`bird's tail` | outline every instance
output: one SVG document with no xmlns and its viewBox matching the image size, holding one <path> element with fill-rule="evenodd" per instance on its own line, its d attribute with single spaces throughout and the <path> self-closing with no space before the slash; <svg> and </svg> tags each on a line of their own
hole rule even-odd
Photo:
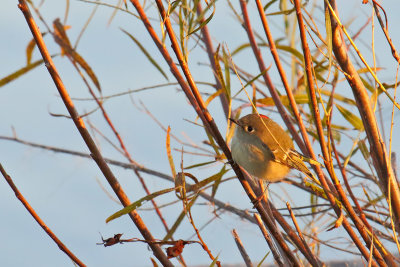
<svg viewBox="0 0 400 267">
<path fill-rule="evenodd" d="M 322 166 L 322 164 L 317 161 L 305 156 L 298 152 L 292 149 L 289 153 L 289 158 L 290 158 L 287 163 L 288 163 L 289 167 L 296 169 L 302 172 L 311 178 L 312 180 L 317 181 L 317 180 L 314 175 L 313 175 L 305 164 L 304 162 L 308 162 L 309 164 L 318 166 Z"/>
<path fill-rule="evenodd" d="M 323 165 L 319 162 L 302 154 L 295 150 L 290 151 L 293 152 L 296 156 L 298 158 L 302 161 L 305 162 L 307 162 L 312 165 L 319 166 L 323 167 Z"/>
</svg>

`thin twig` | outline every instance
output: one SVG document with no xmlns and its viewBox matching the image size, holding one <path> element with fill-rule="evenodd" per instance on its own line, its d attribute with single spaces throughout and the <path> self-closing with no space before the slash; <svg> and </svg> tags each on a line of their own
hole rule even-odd
<svg viewBox="0 0 400 267">
<path fill-rule="evenodd" d="M 253 267 L 253 265 L 250 258 L 245 249 L 242 242 L 235 229 L 233 229 L 232 232 L 232 234 L 234 238 L 236 244 L 243 259 L 247 267 Z"/>
<path fill-rule="evenodd" d="M 254 214 L 254 218 L 256 219 L 257 224 L 259 227 L 269 247 L 270 248 L 276 263 L 280 266 L 282 267 L 285 266 L 273 242 L 273 241 L 270 236 L 259 215 L 258 214 Z"/>
<path fill-rule="evenodd" d="M 215 257 L 214 257 L 206 244 L 201 236 L 199 231 L 195 225 L 194 222 L 191 212 L 191 208 L 189 207 L 187 211 L 188 216 L 189 220 L 190 223 L 195 231 L 196 234 L 198 239 L 199 239 L 200 243 L 202 246 L 202 247 L 207 253 L 212 260 L 215 261 Z M 216 261 L 217 266 L 220 267 L 221 267 L 221 265 L 220 261 Z"/>
<path fill-rule="evenodd" d="M 393 43 L 389 35 L 388 30 L 388 24 L 385 10 L 374 0 L 372 0 L 375 11 L 382 30 L 386 38 L 391 49 L 392 54 L 395 60 L 399 63 L 400 61 L 400 56 L 396 49 L 395 48 Z M 386 21 L 386 26 L 385 26 L 380 14 L 379 7 L 380 8 L 381 8 L 384 13 Z"/>
<path fill-rule="evenodd" d="M 286 202 L 286 205 L 292 219 L 293 223 L 294 224 L 300 239 L 303 242 L 304 246 L 307 250 L 310 255 L 315 256 L 314 255 L 311 251 L 309 246 L 305 240 L 300 228 L 298 224 L 294 214 L 289 203 L 290 202 Z M 317 266 L 321 264 L 317 262 L 319 261 L 314 256 L 314 261 L 312 263 L 313 266 Z"/>
</svg>

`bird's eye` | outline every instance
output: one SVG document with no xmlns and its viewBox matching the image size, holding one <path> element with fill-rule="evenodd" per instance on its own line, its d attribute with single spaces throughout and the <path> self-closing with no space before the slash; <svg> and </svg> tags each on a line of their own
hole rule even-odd
<svg viewBox="0 0 400 267">
<path fill-rule="evenodd" d="M 247 126 L 246 129 L 246 131 L 250 133 L 254 131 L 254 128 L 251 126 Z"/>
</svg>

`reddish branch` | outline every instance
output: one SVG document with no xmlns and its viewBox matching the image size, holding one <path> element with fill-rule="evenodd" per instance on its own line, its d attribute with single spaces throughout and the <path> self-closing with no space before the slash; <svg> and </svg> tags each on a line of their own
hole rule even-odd
<svg viewBox="0 0 400 267">
<path fill-rule="evenodd" d="M 78 265 L 82 267 L 86 266 L 83 262 L 76 257 L 57 237 L 50 229 L 45 223 L 38 215 L 28 202 L 20 192 L 12 180 L 12 179 L 6 172 L 1 164 L 0 165 L 0 171 L 7 182 L 11 188 L 14 192 L 16 196 L 21 202 L 36 221 L 42 228 L 64 253 L 66 253 L 71 260 Z"/>
<path fill-rule="evenodd" d="M 40 31 L 37 26 L 30 12 L 29 8 L 25 0 L 19 0 L 19 7 L 24 15 L 28 25 L 31 31 L 51 76 L 65 105 L 71 117 L 83 139 L 90 151 L 92 157 L 123 205 L 123 206 L 127 206 L 131 203 L 129 199 L 109 167 L 105 161 L 85 125 L 82 118 L 79 115 L 61 79 L 48 51 Z M 152 235 L 137 212 L 133 210 L 129 215 L 145 239 L 151 241 L 154 239 Z M 150 248 L 152 249 L 154 254 L 164 266 L 173 266 L 173 265 L 162 250 L 157 244 L 149 243 Z"/>
<path fill-rule="evenodd" d="M 277 266 L 283 267 L 284 265 L 279 253 L 276 248 L 273 241 L 270 236 L 259 215 L 258 214 L 254 214 L 254 218 L 256 219 L 257 224 L 259 227 L 272 253 L 276 263 L 279 265 Z"/>
<path fill-rule="evenodd" d="M 81 72 L 76 61 L 76 57 L 74 57 L 75 51 L 72 47 L 65 31 L 64 32 L 64 27 L 58 19 L 54 20 L 54 25 L 56 25 L 57 29 L 53 35 L 55 40 L 61 47 L 66 55 L 80 75 L 85 84 L 88 88 L 89 92 L 92 96 L 102 113 L 104 118 L 114 134 L 118 141 L 122 150 L 124 155 L 131 164 L 139 165 L 133 159 L 127 149 L 122 138 L 112 122 L 112 121 L 104 107 L 102 102 L 98 98 L 88 82 L 85 77 Z M 169 232 L 169 228 L 157 204 L 153 198 L 151 202 L 167 233 Z M 136 169 L 133 169 L 147 195 L 150 195 L 151 193 L 146 184 L 144 180 L 140 174 Z"/>
<path fill-rule="evenodd" d="M 340 26 L 336 20 L 334 15 L 330 12 L 330 16 L 332 31 L 332 35 L 333 51 L 339 64 L 345 73 L 347 73 L 346 78 L 352 89 L 353 93 L 362 121 L 365 126 L 365 130 L 370 147 L 370 154 L 376 171 L 378 175 L 381 187 L 383 190 L 388 202 L 391 206 L 394 214 L 394 219 L 397 231 L 400 232 L 400 192 L 398 183 L 395 179 L 394 174 L 389 162 L 387 152 L 378 127 L 375 116 L 370 103 L 370 98 L 364 85 L 357 71 L 353 65 L 347 53 Z M 329 2 L 333 9 L 336 10 L 336 2 L 332 0 Z M 327 2 L 325 2 L 325 6 L 328 7 Z"/>
<path fill-rule="evenodd" d="M 216 141 L 224 153 L 228 161 L 231 162 L 232 168 L 237 176 L 250 200 L 254 202 L 257 198 L 253 190 L 250 185 L 246 180 L 239 166 L 233 163 L 231 154 L 229 149 L 218 129 L 212 117 L 208 111 L 196 86 L 193 80 L 181 53 L 170 22 L 169 17 L 167 17 L 161 1 L 156 2 L 163 20 L 173 48 L 181 67 L 184 72 L 187 79 L 186 81 L 181 75 L 180 72 L 165 47 L 159 39 L 138 0 L 131 0 L 147 30 L 169 66 L 172 73 L 176 78 L 185 94 L 206 128 Z M 256 208 L 263 220 L 269 228 L 272 234 L 285 253 L 291 261 L 293 265 L 298 266 L 297 260 L 283 239 L 279 232 L 275 227 L 272 221 L 265 212 L 261 204 L 257 202 Z"/>
<path fill-rule="evenodd" d="M 297 15 L 303 51 L 305 58 L 305 66 L 307 77 L 307 81 L 309 92 L 311 98 L 312 110 L 322 152 L 327 169 L 334 182 L 336 188 L 339 192 L 340 201 L 349 202 L 343 193 L 334 173 L 331 157 L 328 151 L 328 145 L 325 140 L 322 124 L 320 117 L 319 109 L 314 86 L 311 55 L 306 38 L 306 33 L 301 10 L 301 6 L 299 0 L 294 0 Z M 386 265 L 382 258 L 382 256 L 376 248 L 371 242 L 370 237 L 363 227 L 361 220 L 356 216 L 351 218 L 359 225 L 356 225 L 359 232 L 368 246 L 368 247 L 372 247 L 372 253 L 376 261 L 371 263 L 376 266 L 377 263 L 382 266 Z M 368 252 L 356 235 L 346 218 L 343 218 L 343 225 L 345 229 L 367 261 L 371 260 Z M 329 201 L 338 217 L 341 217 L 341 209 L 337 204 L 333 196 L 329 190 L 326 190 L 327 186 L 327 182 L 324 177 L 320 176 L 320 181 L 324 189 Z M 385 260 L 389 260 L 386 257 Z"/>
<path fill-rule="evenodd" d="M 309 246 L 306 242 L 299 226 L 296 219 L 294 214 L 289 203 L 290 202 L 286 202 L 287 208 L 289 212 L 292 219 L 294 226 L 295 224 L 295 230 L 296 228 L 299 237 L 303 243 L 308 253 L 309 254 L 313 256 L 314 256 L 313 266 L 314 264 L 314 267 L 316 263 L 318 263 L 317 259 L 312 253 Z"/>
<path fill-rule="evenodd" d="M 234 228 L 232 231 L 232 234 L 234 238 L 235 242 L 244 261 L 247 267 L 253 267 L 253 265 L 249 256 L 245 249 L 241 240 L 239 236 L 238 235 L 237 231 Z"/>
</svg>

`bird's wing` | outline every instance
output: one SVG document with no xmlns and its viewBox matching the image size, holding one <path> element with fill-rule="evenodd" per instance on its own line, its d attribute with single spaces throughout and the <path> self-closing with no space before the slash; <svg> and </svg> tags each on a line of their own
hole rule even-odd
<svg viewBox="0 0 400 267">
<path fill-rule="evenodd" d="M 263 142 L 261 141 L 263 140 L 259 139 L 263 148 L 269 152 L 270 152 L 271 159 L 275 161 L 276 161 L 277 158 L 275 154 L 276 152 L 276 150 L 272 150 Z"/>
</svg>

